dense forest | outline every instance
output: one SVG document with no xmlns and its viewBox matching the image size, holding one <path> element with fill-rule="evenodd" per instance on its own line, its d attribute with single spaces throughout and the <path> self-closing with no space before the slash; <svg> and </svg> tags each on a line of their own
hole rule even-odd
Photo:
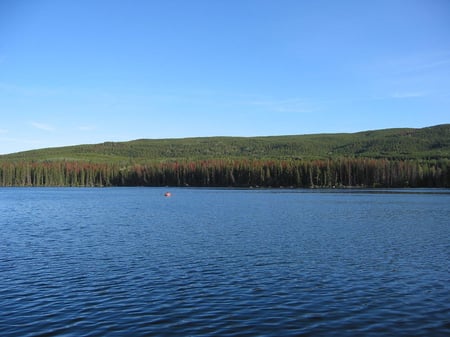
<svg viewBox="0 0 450 337">
<path fill-rule="evenodd" d="M 188 186 L 211 187 L 377 187 L 450 187 L 450 124 L 421 129 L 392 129 L 362 132 L 353 134 L 337 134 L 243 138 L 233 137 L 220 137 L 156 140 L 142 140 L 118 143 L 108 143 L 36 150 L 0 156 L 0 186 Z"/>
<path fill-rule="evenodd" d="M 0 164 L 0 186 L 173 186 L 236 187 L 327 187 L 357 186 L 362 187 L 450 187 L 450 160 L 430 160 L 426 161 L 346 158 L 337 160 L 318 160 L 310 161 L 288 160 L 220 160 L 168 162 L 129 165 L 124 167 L 118 164 L 59 161 L 35 163 L 21 162 Z"/>
</svg>

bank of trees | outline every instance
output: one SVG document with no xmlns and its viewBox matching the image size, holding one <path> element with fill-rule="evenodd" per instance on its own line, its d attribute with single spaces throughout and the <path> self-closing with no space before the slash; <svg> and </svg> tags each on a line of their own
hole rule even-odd
<svg viewBox="0 0 450 337">
<path fill-rule="evenodd" d="M 321 187 L 329 188 L 350 186 L 357 187 L 450 187 L 450 163 L 449 159 L 435 160 L 400 160 L 357 158 L 340 158 L 324 160 L 269 160 L 223 159 L 150 162 L 137 164 L 97 163 L 74 161 L 41 161 L 37 162 L 17 161 L 0 162 L 0 186 L 183 186 L 216 187 L 296 187 L 300 188 Z"/>
</svg>

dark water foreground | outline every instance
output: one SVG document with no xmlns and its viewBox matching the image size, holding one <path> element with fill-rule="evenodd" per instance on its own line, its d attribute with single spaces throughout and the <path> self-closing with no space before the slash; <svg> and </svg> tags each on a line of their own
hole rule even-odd
<svg viewBox="0 0 450 337">
<path fill-rule="evenodd" d="M 450 336 L 450 190 L 313 191 L 171 189 L 172 198 L 163 197 L 165 190 L 152 188 L 52 189 L 0 188 L 0 336 L 311 336 Z"/>
</svg>

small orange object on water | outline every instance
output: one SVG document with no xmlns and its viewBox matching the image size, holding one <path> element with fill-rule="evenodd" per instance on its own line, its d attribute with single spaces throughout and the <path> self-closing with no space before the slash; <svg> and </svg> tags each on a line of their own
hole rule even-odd
<svg viewBox="0 0 450 337">
<path fill-rule="evenodd" d="M 171 197 L 171 193 L 169 192 L 165 192 L 164 195 L 166 197 Z"/>
</svg>

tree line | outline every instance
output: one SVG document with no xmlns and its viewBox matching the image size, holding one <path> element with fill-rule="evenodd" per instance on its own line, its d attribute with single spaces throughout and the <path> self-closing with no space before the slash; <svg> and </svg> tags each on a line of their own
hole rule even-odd
<svg viewBox="0 0 450 337">
<path fill-rule="evenodd" d="M 450 187 L 450 159 L 434 160 L 413 160 L 349 158 L 322 160 L 278 160 L 224 159 L 189 161 L 165 161 L 140 164 L 96 163 L 74 161 L 0 162 L 0 186 L 168 186 L 223 187 L 293 187 L 297 188 L 368 187 Z"/>
</svg>

